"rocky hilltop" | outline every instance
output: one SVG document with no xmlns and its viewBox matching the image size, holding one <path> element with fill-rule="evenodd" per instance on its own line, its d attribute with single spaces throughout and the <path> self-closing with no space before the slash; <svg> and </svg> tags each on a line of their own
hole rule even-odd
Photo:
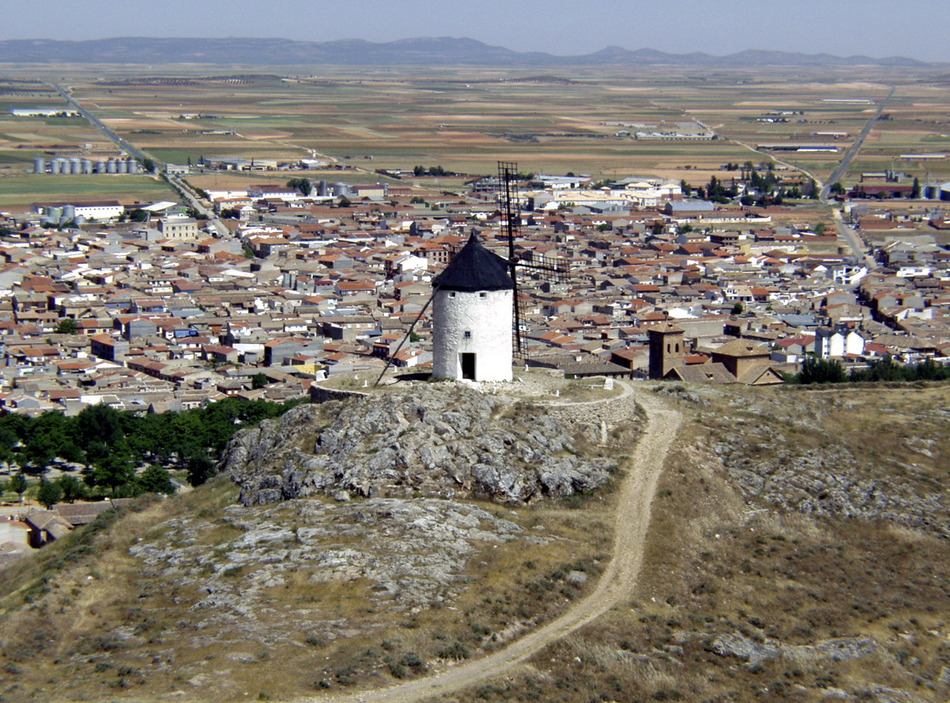
<svg viewBox="0 0 950 703">
<path fill-rule="evenodd" d="M 594 489 L 606 482 L 616 463 L 612 459 L 588 456 L 582 449 L 589 442 L 572 423 L 563 420 L 554 409 L 486 394 L 451 383 L 419 385 L 386 393 L 295 408 L 280 418 L 238 433 L 227 447 L 221 466 L 241 488 L 241 503 L 252 505 L 322 494 L 345 499 L 351 494 L 367 497 L 394 497 L 485 498 L 509 504 L 527 503 L 541 496 L 565 496 Z"/>
</svg>

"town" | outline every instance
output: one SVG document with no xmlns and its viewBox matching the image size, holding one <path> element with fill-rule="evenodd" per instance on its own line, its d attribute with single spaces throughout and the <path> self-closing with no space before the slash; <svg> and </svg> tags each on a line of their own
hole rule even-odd
<svg viewBox="0 0 950 703">
<path fill-rule="evenodd" d="M 0 49 L 0 700 L 365 701 L 620 701 L 945 700 L 950 678 L 946 655 L 947 512 L 947 382 L 950 378 L 950 100 L 943 10 L 753 4 L 718 13 L 676 7 L 374 4 L 357 9 L 290 2 L 278 9 L 193 2 L 180 8 L 124 2 L 97 14 L 82 4 L 10 12 Z"/>
<path fill-rule="evenodd" d="M 417 319 L 431 293 L 430 281 L 474 231 L 492 248 L 505 255 L 505 234 L 490 176 L 471 180 L 470 190 L 456 195 L 416 186 L 326 184 L 265 185 L 206 195 L 229 232 L 224 237 L 176 203 L 69 202 L 36 204 L 31 212 L 5 214 L 1 241 L 2 411 L 36 415 L 53 409 L 72 414 L 100 402 L 121 410 L 152 412 L 193 408 L 227 397 L 281 401 L 307 396 L 313 384 L 338 374 L 364 372 L 370 380 L 388 366 L 422 372 L 431 364 L 431 322 Z M 634 177 L 599 185 L 584 177 L 533 175 L 520 183 L 519 258 L 555 266 L 562 276 L 528 273 L 519 291 L 526 364 L 578 375 L 622 375 L 749 383 L 781 383 L 809 354 L 857 369 L 888 355 L 899 364 L 946 361 L 950 344 L 947 285 L 950 254 L 925 233 L 903 237 L 904 228 L 948 228 L 939 201 L 913 201 L 910 214 L 879 213 L 869 201 L 851 207 L 849 225 L 856 233 L 891 234 L 863 256 L 855 256 L 825 223 L 802 224 L 794 206 L 723 206 L 684 194 L 681 182 Z M 661 372 L 650 368 L 649 333 L 659 325 L 675 326 L 685 338 L 681 357 Z M 738 373 L 729 350 L 755 360 L 759 374 Z M 750 167 L 747 181 L 763 179 Z"/>
</svg>

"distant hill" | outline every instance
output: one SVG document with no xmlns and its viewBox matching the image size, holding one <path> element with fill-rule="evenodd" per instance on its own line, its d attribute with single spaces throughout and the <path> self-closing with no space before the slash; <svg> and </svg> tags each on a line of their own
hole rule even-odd
<svg viewBox="0 0 950 703">
<path fill-rule="evenodd" d="M 148 64 L 181 63 L 278 65 L 323 64 L 346 65 L 470 65 L 500 67 L 537 67 L 618 65 L 629 66 L 671 65 L 704 67 L 777 66 L 847 66 L 862 65 L 926 67 L 934 64 L 901 57 L 875 58 L 864 56 L 841 57 L 828 54 L 806 54 L 777 51 L 748 50 L 725 56 L 715 56 L 703 53 L 671 54 L 651 49 L 629 50 L 614 46 L 587 55 L 561 56 L 540 52 L 520 52 L 466 38 L 418 38 L 379 43 L 356 39 L 320 42 L 251 38 L 161 38 L 123 37 L 99 40 L 69 41 L 39 39 L 0 41 L 0 63 L 103 63 Z"/>
</svg>

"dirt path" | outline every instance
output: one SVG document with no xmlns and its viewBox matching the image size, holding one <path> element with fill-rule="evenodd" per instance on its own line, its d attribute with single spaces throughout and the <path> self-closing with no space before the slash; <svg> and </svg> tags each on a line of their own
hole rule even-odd
<svg viewBox="0 0 950 703">
<path fill-rule="evenodd" d="M 637 446 L 636 452 L 620 490 L 619 502 L 615 518 L 615 537 L 612 556 L 595 590 L 559 618 L 516 641 L 504 649 L 479 659 L 452 667 L 431 676 L 386 688 L 366 691 L 343 696 L 306 698 L 315 703 L 405 703 L 441 697 L 506 673 L 544 648 L 592 621 L 630 596 L 640 572 L 650 517 L 652 501 L 667 453 L 681 421 L 681 415 L 645 388 L 636 398 L 647 414 L 647 427 Z"/>
</svg>

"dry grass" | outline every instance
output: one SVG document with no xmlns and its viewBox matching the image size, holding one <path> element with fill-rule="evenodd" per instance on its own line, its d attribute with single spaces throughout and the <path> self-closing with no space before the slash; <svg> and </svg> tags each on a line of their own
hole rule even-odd
<svg viewBox="0 0 950 703">
<path fill-rule="evenodd" d="M 0 686 L 4 700 L 28 700 L 39 693 L 56 700 L 144 700 L 183 692 L 186 697 L 217 702 L 261 694 L 273 699 L 314 693 L 323 688 L 370 687 L 421 674 L 448 658 L 477 655 L 556 615 L 593 586 L 610 544 L 602 512 L 609 513 L 607 496 L 584 497 L 591 511 L 553 504 L 516 510 L 480 502 L 479 507 L 523 526 L 525 536 L 544 538 L 530 545 L 523 540 L 484 545 L 469 558 L 462 580 L 450 585 L 455 597 L 443 606 L 409 610 L 381 598 L 375 583 L 363 579 L 341 578 L 314 580 L 309 570 L 290 571 L 284 581 L 264 590 L 263 606 L 250 615 L 208 608 L 201 580 L 190 585 L 159 568 L 147 567 L 129 553 L 129 548 L 142 542 L 178 544 L 181 549 L 199 549 L 209 577 L 227 557 L 224 550 L 243 530 L 219 517 L 223 508 L 234 503 L 235 489 L 219 479 L 190 494 L 156 502 L 120 518 L 113 529 L 100 533 L 83 560 L 48 570 L 44 588 L 36 589 L 35 565 L 54 558 L 69 546 L 66 540 L 38 553 L 37 561 L 0 574 L 9 593 L 2 603 L 10 609 L 0 623 L 0 640 L 9 665 Z M 248 583 L 257 566 L 250 564 L 218 575 L 230 584 Z M 343 533 L 327 542 L 332 549 L 346 547 L 354 538 Z M 576 569 L 590 575 L 586 583 L 573 583 L 568 576 Z M 188 518 L 187 529 L 173 519 Z M 22 595 L 32 587 L 29 603 Z"/>
<path fill-rule="evenodd" d="M 946 386 L 917 389 L 851 391 L 845 395 L 735 389 L 705 398 L 710 405 L 683 408 L 694 416 L 677 450 L 672 453 L 658 490 L 642 577 L 628 607 L 613 610 L 599 621 L 534 657 L 533 666 L 501 681 L 493 681 L 454 697 L 458 701 L 514 701 L 669 700 L 700 701 L 819 700 L 838 688 L 859 699 L 875 700 L 874 686 L 898 689 L 921 701 L 944 701 L 947 691 L 937 683 L 947 659 L 950 548 L 944 537 L 890 523 L 811 517 L 745 501 L 711 450 L 715 434 L 740 431 L 748 439 L 750 461 L 768 449 L 756 444 L 756 428 L 787 431 L 805 416 L 835 430 L 810 439 L 817 444 L 839 442 L 860 453 L 869 476 L 893 470 L 894 438 L 910 434 L 935 440 L 933 461 L 905 479 L 917 490 L 930 493 L 933 470 L 946 482 Z M 711 651 L 716 636 L 738 633 L 752 641 L 786 645 L 780 656 L 757 665 Z M 819 656 L 806 646 L 839 637 L 872 637 L 878 648 L 870 655 L 843 662 Z M 756 427 L 735 422 L 754 415 Z M 805 441 L 804 430 L 789 442 Z"/>
<path fill-rule="evenodd" d="M 505 680 L 490 682 L 456 696 L 456 700 L 749 700 L 812 700 L 837 687 L 859 697 L 877 685 L 908 691 L 922 701 L 944 700 L 935 683 L 946 660 L 949 547 L 938 535 L 890 523 L 811 517 L 745 501 L 711 449 L 717 437 L 742 432 L 752 461 L 773 450 L 759 441 L 761 433 L 782 432 L 789 442 L 809 446 L 845 445 L 863 459 L 868 474 L 891 472 L 901 450 L 876 437 L 891 427 L 893 444 L 934 440 L 902 479 L 919 491 L 946 479 L 944 387 L 828 393 L 732 389 L 702 395 L 706 404 L 683 407 L 692 416 L 660 482 L 642 576 L 630 602 L 547 650 Z M 446 658 L 480 655 L 553 617 L 590 590 L 610 550 L 609 518 L 614 500 L 609 490 L 568 503 L 548 503 L 516 510 L 482 502 L 478 506 L 547 541 L 529 545 L 522 539 L 483 546 L 469 559 L 462 580 L 451 585 L 454 597 L 440 607 L 406 611 L 382 599 L 374 583 L 359 579 L 314 580 L 302 569 L 267 590 L 266 606 L 249 617 L 228 612 L 209 618 L 201 589 L 144 566 L 127 551 L 137 542 L 181 539 L 167 521 L 188 517 L 203 528 L 197 544 L 218 564 L 239 528 L 218 518 L 235 499 L 235 488 L 219 480 L 191 494 L 145 504 L 96 536 L 91 551 L 63 564 L 56 562 L 77 545 L 72 537 L 39 553 L 34 560 L 4 572 L 0 637 L 7 666 L 0 691 L 7 701 L 29 700 L 40 694 L 53 700 L 144 700 L 176 693 L 213 702 L 262 695 L 275 699 L 332 689 L 381 686 L 443 666 Z M 715 637 L 729 634 L 788 646 L 780 657 L 756 665 L 711 651 Z M 871 655 L 849 661 L 823 660 L 805 647 L 833 637 L 872 637 L 878 646 Z M 248 583 L 254 564 L 221 577 L 236 584 Z M 352 543 L 353 536 L 342 533 L 331 541 L 334 548 Z M 586 583 L 571 582 L 571 570 L 588 574 Z"/>
</svg>

